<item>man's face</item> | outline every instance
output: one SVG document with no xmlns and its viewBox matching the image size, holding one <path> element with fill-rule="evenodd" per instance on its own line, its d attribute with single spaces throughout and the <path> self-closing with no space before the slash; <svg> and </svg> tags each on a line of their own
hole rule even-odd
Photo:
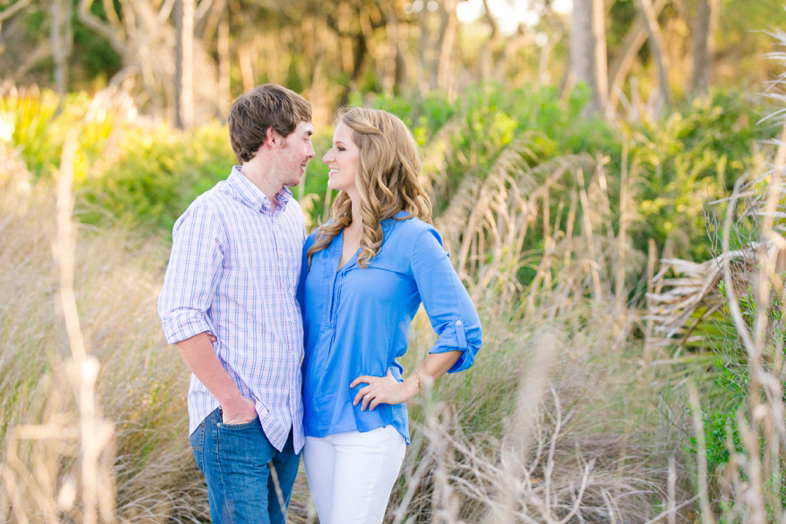
<svg viewBox="0 0 786 524">
<path fill-rule="evenodd" d="M 283 186 L 294 186 L 298 185 L 304 173 L 309 160 L 315 156 L 315 152 L 311 143 L 311 137 L 313 133 L 313 125 L 309 122 L 299 122 L 293 133 L 281 140 L 277 155 L 278 160 L 277 165 L 279 178 Z"/>
</svg>

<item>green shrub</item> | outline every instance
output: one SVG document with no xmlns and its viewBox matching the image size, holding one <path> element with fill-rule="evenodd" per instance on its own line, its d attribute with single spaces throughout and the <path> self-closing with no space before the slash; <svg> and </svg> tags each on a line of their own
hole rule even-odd
<svg viewBox="0 0 786 524">
<path fill-rule="evenodd" d="M 106 170 L 97 177 L 86 181 L 80 188 L 83 209 L 81 221 L 94 224 L 104 222 L 107 217 L 145 227 L 171 229 L 177 219 L 197 196 L 228 176 L 231 168 L 236 162 L 225 127 L 215 124 L 183 133 L 168 127 L 135 130 L 127 135 L 125 146 L 117 161 L 108 166 Z"/>
<path fill-rule="evenodd" d="M 118 131 L 119 120 L 113 110 L 101 107 L 101 103 L 84 92 L 67 95 L 61 108 L 56 94 L 48 90 L 41 91 L 31 88 L 4 94 L 0 100 L 0 121 L 9 126 L 11 143 L 36 179 L 51 177 L 59 165 L 61 151 L 69 132 L 77 130 L 78 153 L 74 170 L 75 179 L 82 180 L 88 176 L 88 166 L 99 161 L 103 156 L 111 134 Z"/>
<path fill-rule="evenodd" d="M 709 202 L 723 198 L 730 193 L 736 179 L 756 166 L 756 141 L 765 139 L 766 129 L 755 125 L 758 115 L 762 114 L 762 108 L 742 94 L 715 91 L 704 97 L 698 98 L 661 122 L 631 129 L 631 156 L 634 169 L 638 170 L 638 212 L 640 219 L 634 235 L 639 246 L 648 238 L 655 238 L 661 247 L 670 239 L 672 255 L 683 256 L 695 261 L 704 261 L 713 255 L 706 237 L 705 205 Z"/>
</svg>

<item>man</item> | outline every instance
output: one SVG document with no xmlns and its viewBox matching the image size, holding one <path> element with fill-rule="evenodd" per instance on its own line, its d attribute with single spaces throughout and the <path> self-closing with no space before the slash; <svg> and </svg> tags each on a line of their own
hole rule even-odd
<svg viewBox="0 0 786 524">
<path fill-rule="evenodd" d="M 240 165 L 233 167 L 228 178 L 197 198 L 177 221 L 173 230 L 173 246 L 158 307 L 167 341 L 176 345 L 192 373 L 188 397 L 190 440 L 196 462 L 206 479 L 212 520 L 216 523 L 283 523 L 299 463 L 299 453 L 304 443 L 300 364 L 303 344 L 302 320 L 296 297 L 305 233 L 302 211 L 286 186 L 297 186 L 314 151 L 310 140 L 313 130 L 310 104 L 298 94 L 275 84 L 265 84 L 240 97 L 232 106 L 229 117 L 230 140 Z"/>
</svg>

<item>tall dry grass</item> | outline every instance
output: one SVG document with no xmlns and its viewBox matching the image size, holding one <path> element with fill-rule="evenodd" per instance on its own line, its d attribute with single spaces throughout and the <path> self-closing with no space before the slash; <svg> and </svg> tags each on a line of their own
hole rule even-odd
<svg viewBox="0 0 786 524">
<path fill-rule="evenodd" d="M 388 513 L 392 522 L 556 522 L 564 520 L 647 522 L 669 507 L 681 512 L 692 497 L 685 490 L 686 467 L 676 460 L 669 486 L 669 457 L 675 454 L 675 426 L 665 423 L 651 404 L 659 402 L 639 373 L 643 346 L 631 335 L 640 321 L 637 311 L 619 307 L 617 288 L 642 266 L 642 254 L 627 252 L 623 268 L 616 261 L 625 240 L 615 235 L 603 159 L 570 156 L 530 169 L 525 138 L 502 155 L 486 180 L 467 183 L 438 223 L 483 316 L 486 336 L 482 356 L 471 372 L 441 380 L 413 410 L 413 441 Z M 26 186 L 23 166 L 9 160 L 17 168 L 0 190 L 0 232 L 5 240 L 0 251 L 0 291 L 13 299 L 0 305 L 3 461 L 2 521 L 157 521 L 194 522 L 207 520 L 206 493 L 188 447 L 185 398 L 188 376 L 181 359 L 162 339 L 155 303 L 167 254 L 160 239 L 140 238 L 120 227 L 101 230 L 80 229 L 73 251 L 73 299 L 68 313 L 63 302 L 62 268 L 53 257 L 52 244 L 57 237 L 54 188 Z M 70 380 L 66 370 L 81 359 L 96 368 L 92 413 L 86 407 L 79 380 Z M 290 517 L 293 522 L 316 521 L 303 478 L 298 481 Z M 419 318 L 413 332 L 412 362 L 422 358 L 434 337 L 425 319 Z M 524 264 L 537 268 L 536 284 L 524 291 L 515 275 Z M 523 252 L 526 235 L 543 235 L 548 239 L 542 252 Z M 82 332 L 84 351 L 72 351 L 77 332 Z M 60 228 L 74 226 L 61 206 Z M 566 215 L 549 216 L 553 198 Z M 90 434 L 84 427 L 108 427 L 112 430 Z M 85 475 L 95 475 L 93 490 Z"/>
<path fill-rule="evenodd" d="M 586 156 L 564 157 L 530 168 L 525 136 L 502 153 L 486 179 L 466 178 L 448 208 L 435 222 L 484 319 L 484 346 L 472 372 L 442 379 L 410 414 L 418 423 L 389 515 L 392 522 L 499 523 L 530 522 L 650 522 L 689 519 L 696 502 L 689 480 L 691 465 L 680 447 L 691 421 L 682 414 L 668 414 L 670 390 L 674 380 L 667 370 L 650 369 L 646 362 L 661 355 L 639 336 L 646 328 L 642 312 L 627 305 L 630 286 L 646 268 L 648 256 L 633 250 L 625 234 L 630 215 L 613 216 L 605 159 Z M 413 332 L 412 363 L 423 357 L 433 339 L 427 321 L 420 317 Z M 635 173 L 625 174 L 619 209 L 629 208 Z M 522 288 L 516 275 L 525 266 L 535 269 L 535 278 L 529 288 Z M 524 248 L 529 237 L 545 239 L 540 250 L 527 252 Z M 557 202 L 557 213 L 552 217 L 552 202 Z"/>
<path fill-rule="evenodd" d="M 714 471 L 709 470 L 706 458 L 705 428 L 701 415 L 702 400 L 696 382 L 688 383 L 694 435 L 697 441 L 697 488 L 702 522 L 747 523 L 786 522 L 786 486 L 783 473 L 786 466 L 786 427 L 783 384 L 786 379 L 783 335 L 786 331 L 783 308 L 786 303 L 786 239 L 783 235 L 786 212 L 784 177 L 786 166 L 786 123 L 772 143 L 774 151 L 760 172 L 740 176 L 730 197 L 719 203 L 725 204 L 725 216 L 720 237 L 720 253 L 713 259 L 701 264 L 683 260 L 664 260 L 664 268 L 656 279 L 665 291 L 652 294 L 649 311 L 664 341 L 678 342 L 678 351 L 693 339 L 702 340 L 702 322 L 714 316 L 733 329 L 732 347 L 742 358 L 743 365 L 734 369 L 738 382 L 745 385 L 744 400 L 725 432 L 729 460 Z M 769 86 L 768 95 L 781 106 L 786 101 L 783 91 L 786 78 L 782 75 Z M 786 32 L 772 33 L 780 48 L 786 47 Z M 786 64 L 786 54 L 780 52 L 770 56 L 781 64 Z M 733 428 L 739 433 L 740 448 L 732 440 Z M 765 119 L 784 119 L 782 110 Z M 713 480 L 719 488 L 714 492 L 708 482 Z M 705 345 L 712 345 L 712 340 L 703 340 Z M 667 270 L 675 276 L 666 279 Z"/>
<path fill-rule="evenodd" d="M 630 249 L 617 217 L 612 216 L 605 160 L 586 156 L 566 157 L 531 168 L 526 135 L 503 152 L 486 180 L 468 179 L 437 224 L 483 316 L 486 336 L 481 358 L 471 372 L 443 379 L 413 408 L 413 441 L 388 513 L 393 522 L 558 522 L 567 520 L 641 522 L 684 513 L 694 498 L 687 491 L 687 468 L 678 450 L 680 417 L 666 421 L 658 410 L 660 390 L 642 378 L 641 360 L 645 347 L 634 335 L 642 321 L 638 312 L 619 303 L 632 276 L 640 272 L 646 257 Z M 70 314 L 62 304 L 61 268 L 52 256 L 52 242 L 57 236 L 52 188 L 19 189 L 26 174 L 20 168 L 2 188 L 0 272 L 3 296 L 16 297 L 2 306 L 3 456 L 2 521 L 159 521 L 192 522 L 207 520 L 206 493 L 188 447 L 185 399 L 188 375 L 178 355 L 162 339 L 155 305 L 167 255 L 159 239 L 141 239 L 122 229 L 80 230 L 73 252 L 74 291 Z M 93 413 L 86 409 L 80 380 L 69 380 L 66 369 L 81 358 L 96 367 Z M 316 521 L 302 477 L 299 481 L 290 515 L 292 522 Z M 434 337 L 422 316 L 414 327 L 411 361 L 421 360 Z M 535 268 L 537 277 L 529 289 L 522 288 L 516 275 L 524 266 Z M 543 250 L 525 251 L 526 240 L 533 236 L 546 238 Z M 72 353 L 74 332 L 83 332 L 84 350 Z M 92 467 L 103 475 L 92 490 L 86 478 Z M 86 427 L 112 425 L 110 435 L 85 432 Z M 72 224 L 61 212 L 60 227 Z M 560 212 L 550 215 L 554 200 Z"/>
<path fill-rule="evenodd" d="M 125 230 L 79 231 L 78 239 L 71 217 L 68 167 L 74 146 L 72 140 L 64 152 L 59 195 L 50 187 L 25 185 L 28 175 L 10 148 L 4 148 L 4 164 L 15 166 L 0 189 L 0 294 L 8 299 L 0 303 L 0 397 L 3 451 L 0 521 L 29 522 L 163 521 L 170 518 L 194 521 L 207 515 L 203 504 L 194 503 L 205 496 L 183 435 L 188 426 L 184 396 L 188 379 L 179 356 L 165 345 L 155 307 L 166 255 L 161 241 L 139 239 Z"/>
<path fill-rule="evenodd" d="M 745 368 L 736 373 L 744 374 L 747 384 L 746 401 L 737 411 L 734 426 L 739 433 L 742 449 L 736 449 L 731 439 L 732 427 L 727 427 L 729 461 L 714 471 L 709 471 L 704 456 L 704 429 L 700 413 L 701 400 L 696 385 L 691 385 L 690 395 L 694 413 L 694 430 L 699 444 L 698 463 L 698 483 L 703 523 L 714 522 L 717 515 L 724 522 L 786 522 L 784 472 L 786 453 L 786 428 L 783 385 L 786 375 L 783 334 L 786 330 L 783 314 L 783 305 L 786 298 L 786 240 L 783 236 L 784 201 L 784 170 L 786 166 L 786 124 L 775 142 L 777 148 L 767 170 L 755 177 L 741 176 L 727 204 L 721 240 L 722 253 L 702 265 L 680 260 L 663 261 L 678 276 L 662 280 L 666 292 L 654 296 L 651 314 L 657 321 L 660 332 L 684 342 L 690 339 L 700 320 L 721 311 L 736 331 L 735 344 L 742 352 Z M 720 500 L 713 500 L 706 479 L 713 479 L 720 488 Z M 731 247 L 732 236 L 751 239 L 738 249 Z M 786 33 L 779 38 L 786 46 Z"/>
<path fill-rule="evenodd" d="M 682 450 L 692 434 L 702 448 L 701 396 L 691 384 L 702 363 L 674 359 L 673 348 L 656 342 L 663 333 L 691 335 L 678 320 L 666 329 L 657 317 L 687 320 L 686 310 L 702 300 L 685 301 L 688 278 L 665 285 L 656 270 L 656 252 L 636 252 L 626 234 L 635 215 L 632 198 L 641 180 L 633 162 L 624 155 L 618 195 L 612 196 L 607 159 L 581 155 L 558 158 L 536 166 L 526 134 L 505 149 L 485 179 L 467 177 L 443 214 L 435 222 L 478 307 L 484 326 L 484 347 L 472 371 L 443 378 L 412 405 L 413 438 L 386 519 L 398 523 L 663 522 L 710 521 L 720 506 L 704 483 L 708 473 L 703 453 L 694 456 Z M 29 186 L 30 175 L 8 147 L 2 145 L 0 165 L 9 166 L 0 180 L 0 294 L 13 299 L 0 302 L 0 432 L 3 442 L 0 522 L 200 522 L 208 520 L 204 483 L 194 465 L 188 442 L 185 396 L 189 376 L 178 354 L 164 342 L 155 308 L 167 253 L 160 238 L 140 238 L 123 228 L 80 229 L 71 218 L 68 185 L 62 185 L 58 215 L 54 187 Z M 723 474 L 726 521 L 763 522 L 783 514 L 778 501 L 783 452 L 782 345 L 770 336 L 780 330 L 761 314 L 746 339 L 748 324 L 737 324 L 749 355 L 752 377 L 749 411 L 737 420 L 747 451 L 735 454 Z M 783 297 L 783 283 L 773 271 L 780 257 L 764 256 L 786 244 L 775 228 L 786 145 L 782 142 L 768 177 L 770 192 L 761 209 L 764 252 L 754 246 L 748 253 L 756 262 L 733 274 L 729 254 L 703 269 L 713 274 L 709 290 L 723 277 L 731 294 L 743 276 L 754 283 L 763 309 L 773 294 Z M 422 360 L 435 337 L 422 313 L 416 320 L 405 367 Z M 290 511 L 291 522 L 317 522 L 302 475 Z M 441 188 L 439 150 L 435 145 L 426 183 Z M 647 275 L 648 299 L 634 293 L 643 273 Z M 662 297 L 674 298 L 673 314 L 663 312 Z M 518 276 L 526 270 L 536 275 L 525 288 Z M 64 156 L 59 180 L 67 180 L 69 157 Z"/>
</svg>

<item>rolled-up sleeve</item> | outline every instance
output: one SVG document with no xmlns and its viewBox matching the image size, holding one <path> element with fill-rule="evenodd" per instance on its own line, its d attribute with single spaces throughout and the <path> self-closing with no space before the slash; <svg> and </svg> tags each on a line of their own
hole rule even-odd
<svg viewBox="0 0 786 524">
<path fill-rule="evenodd" d="M 418 232 L 411 247 L 411 267 L 423 305 L 438 338 L 429 353 L 442 353 L 456 350 L 461 351 L 460 357 L 448 372 L 452 373 L 464 370 L 471 367 L 482 342 L 482 329 L 477 312 L 467 292 L 450 263 L 447 252 L 443 249 L 439 235 L 435 229 L 429 227 Z"/>
<path fill-rule="evenodd" d="M 216 211 L 206 203 L 195 203 L 177 221 L 173 230 L 173 245 L 162 291 L 159 297 L 158 307 L 166 340 L 172 345 L 201 333 L 215 331 L 207 315 L 218 283 L 221 277 L 224 256 L 222 245 L 222 223 Z"/>
</svg>

